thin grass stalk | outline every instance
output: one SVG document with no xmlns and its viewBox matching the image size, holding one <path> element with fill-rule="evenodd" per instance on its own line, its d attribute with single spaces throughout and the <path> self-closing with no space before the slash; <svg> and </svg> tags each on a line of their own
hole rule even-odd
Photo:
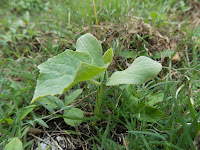
<svg viewBox="0 0 200 150">
<path fill-rule="evenodd" d="M 93 0 L 94 11 L 95 15 L 96 23 L 98 26 L 98 22 L 96 10 L 95 0 Z"/>
</svg>

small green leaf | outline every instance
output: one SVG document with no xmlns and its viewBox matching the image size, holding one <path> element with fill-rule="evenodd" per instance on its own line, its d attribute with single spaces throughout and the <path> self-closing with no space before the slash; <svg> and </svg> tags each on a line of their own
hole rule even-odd
<svg viewBox="0 0 200 150">
<path fill-rule="evenodd" d="M 103 60 L 104 64 L 111 63 L 113 58 L 113 49 L 111 48 L 109 49 L 105 52 L 103 56 Z"/>
<path fill-rule="evenodd" d="M 50 109 L 55 109 L 59 108 L 58 102 L 59 103 L 64 107 L 64 102 L 57 97 L 55 96 L 48 96 L 41 98 L 39 101 L 40 103 L 44 105 L 48 105 L 48 106 L 52 108 Z"/>
<path fill-rule="evenodd" d="M 2 120 L 1 118 L 0 123 L 4 123 L 11 124 L 14 122 L 13 119 L 7 118 L 3 119 Z"/>
<path fill-rule="evenodd" d="M 26 107 L 25 107 L 19 110 L 20 120 L 24 119 L 36 106 L 37 105 L 31 105 Z"/>
<path fill-rule="evenodd" d="M 91 56 L 94 62 L 94 64 L 100 67 L 104 66 L 103 60 L 102 58 L 102 54 L 103 52 L 102 47 L 98 40 L 92 35 L 89 33 L 87 33 L 83 35 L 77 40 L 76 47 L 76 51 L 79 52 L 84 52 L 88 54 L 90 56 Z"/>
<path fill-rule="evenodd" d="M 127 58 L 135 58 L 136 54 L 136 51 L 121 51 L 120 56 Z"/>
<path fill-rule="evenodd" d="M 151 57 L 156 58 L 168 57 L 172 55 L 173 55 L 174 51 L 174 50 L 169 49 L 165 49 L 161 51 L 157 51 L 153 52 L 153 56 Z"/>
<path fill-rule="evenodd" d="M 134 111 L 136 113 L 134 113 L 136 116 L 138 120 L 143 121 L 151 122 L 155 122 L 159 120 L 163 117 L 163 112 L 159 110 L 158 109 L 147 105 L 143 103 L 140 103 L 142 104 L 138 104 L 140 105 L 136 107 Z"/>
<path fill-rule="evenodd" d="M 37 118 L 36 121 L 41 125 L 47 128 L 49 128 L 49 127 L 41 118 Z"/>
<path fill-rule="evenodd" d="M 27 135 L 28 132 L 31 126 L 30 127 L 29 125 L 25 127 L 20 137 L 22 138 Z"/>
<path fill-rule="evenodd" d="M 65 97 L 65 106 L 69 105 L 70 104 L 81 94 L 83 90 L 82 89 L 78 89 L 74 91 L 73 92 L 66 96 Z"/>
<path fill-rule="evenodd" d="M 137 116 L 138 120 L 143 121 L 151 122 L 155 122 L 159 120 L 163 117 L 163 112 L 153 107 L 147 106 L 142 112 L 137 114 Z"/>
<path fill-rule="evenodd" d="M 154 12 L 151 12 L 150 14 L 154 22 L 155 20 L 156 22 L 156 20 L 158 17 L 158 13 Z"/>
<path fill-rule="evenodd" d="M 96 76 L 105 71 L 108 66 L 109 65 L 107 65 L 103 67 L 99 67 L 92 65 L 92 59 L 90 56 L 83 52 L 79 52 L 68 50 L 66 50 L 66 51 L 54 57 L 49 59 L 37 67 L 40 69 L 40 74 L 37 83 L 34 95 L 31 103 L 35 102 L 37 100 L 42 97 L 50 95 L 62 94 L 63 93 L 69 89 L 78 82 L 85 81 L 89 80 Z"/>
<path fill-rule="evenodd" d="M 158 103 L 163 101 L 163 99 L 164 93 L 155 93 L 155 94 L 148 96 L 148 105 L 151 106 L 152 106 Z"/>
<path fill-rule="evenodd" d="M 22 143 L 19 138 L 15 137 L 17 138 L 13 138 L 6 146 L 4 150 L 23 150 Z"/>
<path fill-rule="evenodd" d="M 19 83 L 18 83 L 14 81 L 10 81 L 13 83 L 9 86 L 11 87 L 17 91 L 21 91 L 22 89 L 22 88 Z"/>
<path fill-rule="evenodd" d="M 71 118 L 73 119 L 64 118 L 64 121 L 67 122 L 65 123 L 74 127 L 77 125 L 81 124 L 82 122 L 82 120 L 77 120 L 75 119 L 80 119 L 84 117 L 83 111 L 77 108 L 71 107 L 73 108 L 68 109 L 64 111 L 64 116 Z"/>
<path fill-rule="evenodd" d="M 118 71 L 114 73 L 113 74 L 110 78 L 106 85 L 108 86 L 122 84 L 141 84 L 146 82 L 150 80 L 156 76 L 160 71 L 162 69 L 162 65 L 159 63 L 149 58 L 144 56 L 141 56 L 136 59 L 135 60 L 126 70 L 122 71 Z"/>
</svg>

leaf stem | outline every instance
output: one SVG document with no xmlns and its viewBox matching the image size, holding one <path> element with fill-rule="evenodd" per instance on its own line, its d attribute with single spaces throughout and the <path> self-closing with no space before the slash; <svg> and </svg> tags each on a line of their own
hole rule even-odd
<svg viewBox="0 0 200 150">
<path fill-rule="evenodd" d="M 89 80 L 90 82 L 96 85 L 100 86 L 101 84 L 101 83 L 95 80 L 91 80 L 93 79 Z"/>
</svg>

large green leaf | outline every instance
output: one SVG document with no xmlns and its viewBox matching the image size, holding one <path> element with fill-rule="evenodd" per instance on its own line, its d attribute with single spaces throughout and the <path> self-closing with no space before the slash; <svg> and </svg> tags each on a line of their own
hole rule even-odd
<svg viewBox="0 0 200 150">
<path fill-rule="evenodd" d="M 22 143 L 19 138 L 15 137 L 17 138 L 13 138 L 6 146 L 4 150 L 23 150 Z"/>
<path fill-rule="evenodd" d="M 42 97 L 46 96 L 51 95 L 61 94 L 72 87 L 72 86 L 81 81 L 86 81 L 91 79 L 106 70 L 107 66 L 100 67 L 93 65 L 92 64 L 92 59 L 90 56 L 83 52 L 72 51 L 70 50 L 66 50 L 66 51 L 54 57 L 49 59 L 45 62 L 38 66 L 40 73 L 37 83 L 34 95 L 31 103 L 35 102 L 37 100 Z"/>
<path fill-rule="evenodd" d="M 76 51 L 80 52 L 84 52 L 86 53 L 93 58 L 94 64 L 100 67 L 104 66 L 104 63 L 102 58 L 102 54 L 103 52 L 102 47 L 98 40 L 92 35 L 88 33 L 87 33 L 83 35 L 77 40 L 76 47 Z"/>
<path fill-rule="evenodd" d="M 110 78 L 106 85 L 108 86 L 122 84 L 141 84 L 146 82 L 150 80 L 156 76 L 160 71 L 162 68 L 161 64 L 149 58 L 144 56 L 141 56 L 137 58 L 126 70 L 122 71 L 118 71 L 114 73 L 113 74 Z"/>
</svg>

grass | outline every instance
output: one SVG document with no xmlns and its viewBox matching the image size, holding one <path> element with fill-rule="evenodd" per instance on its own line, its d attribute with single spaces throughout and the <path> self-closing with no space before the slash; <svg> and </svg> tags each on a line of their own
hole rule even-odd
<svg viewBox="0 0 200 150">
<path fill-rule="evenodd" d="M 151 1 L 147 0 L 143 1 L 117 0 L 106 1 L 98 0 L 95 1 L 99 26 L 96 26 L 96 21 L 93 4 L 92 0 L 80 1 L 62 1 L 64 0 L 52 1 L 39 0 L 37 1 L 28 1 L 17 0 L 13 1 L 0 1 L 0 35 L 0 91 L 0 146 L 2 150 L 13 137 L 19 137 L 23 144 L 23 149 L 34 149 L 33 145 L 37 144 L 36 137 L 42 137 L 47 136 L 44 132 L 57 131 L 64 133 L 69 133 L 65 136 L 72 141 L 78 141 L 77 146 L 87 149 L 162 149 L 170 150 L 175 149 L 195 149 L 194 141 L 197 139 L 200 127 L 199 123 L 200 81 L 199 83 L 200 71 L 200 49 L 199 45 L 200 39 L 200 31 L 198 26 L 193 25 L 189 15 L 192 14 L 191 6 L 185 1 L 170 0 L 166 1 Z M 134 16 L 142 18 L 145 23 L 150 24 L 152 28 L 167 36 L 171 43 L 175 44 L 174 52 L 172 56 L 179 52 L 181 57 L 176 61 L 171 58 L 157 59 L 158 61 L 162 62 L 163 70 L 155 80 L 142 85 L 133 85 L 108 88 L 104 97 L 104 113 L 101 120 L 95 128 L 91 123 L 97 119 L 92 114 L 95 103 L 95 99 L 96 89 L 88 83 L 82 83 L 74 87 L 73 90 L 80 88 L 84 89 L 84 93 L 78 97 L 75 105 L 81 108 L 87 113 L 83 123 L 76 128 L 65 125 L 62 119 L 62 114 L 54 112 L 45 108 L 38 103 L 34 107 L 30 107 L 30 102 L 32 98 L 38 75 L 38 70 L 36 66 L 51 57 L 67 49 L 75 49 L 75 45 L 76 39 L 86 32 L 91 32 L 102 41 L 104 50 L 112 47 L 115 52 L 115 58 L 109 70 L 112 71 L 112 65 L 116 65 L 118 70 L 125 69 L 127 63 L 131 63 L 135 57 L 142 55 L 152 56 L 145 47 L 146 45 L 152 53 L 150 42 L 154 38 L 158 41 L 157 37 L 150 35 L 150 33 L 144 34 L 147 30 L 143 27 L 142 33 L 132 34 L 128 33 L 128 30 L 135 26 L 134 22 L 125 27 Z M 164 114 L 161 119 L 159 112 L 151 110 L 149 114 L 147 108 L 152 102 L 152 98 L 154 102 L 154 107 Z M 148 118 L 160 118 L 156 121 L 147 121 Z M 61 129 L 55 128 L 54 123 Z M 180 20 L 180 15 L 185 17 Z M 62 99 L 67 93 L 60 97 Z"/>
</svg>

